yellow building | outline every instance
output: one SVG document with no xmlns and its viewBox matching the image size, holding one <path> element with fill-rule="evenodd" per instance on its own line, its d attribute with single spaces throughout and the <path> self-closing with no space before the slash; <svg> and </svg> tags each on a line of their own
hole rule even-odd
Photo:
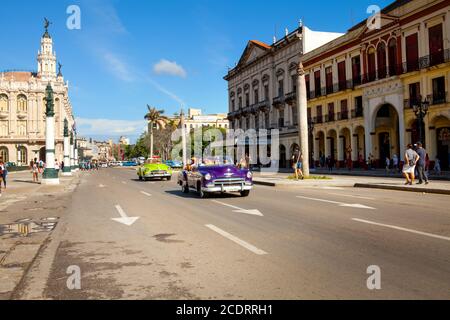
<svg viewBox="0 0 450 320">
<path fill-rule="evenodd" d="M 402 160 L 406 145 L 423 140 L 432 164 L 439 157 L 443 169 L 449 169 L 450 139 L 450 106 L 447 93 L 450 87 L 450 8 L 449 1 L 399 0 L 383 9 L 380 16 L 381 28 L 374 28 L 365 21 L 353 27 L 344 35 L 306 54 L 302 58 L 306 73 L 310 122 L 314 124 L 311 134 L 314 158 L 318 163 L 323 157 L 331 156 L 342 166 L 351 159 L 354 165 L 361 159 L 372 159 L 376 166 L 383 167 L 386 157 L 391 158 L 395 155 Z M 417 106 L 424 106 L 429 103 L 421 125 L 419 119 Z"/>
</svg>

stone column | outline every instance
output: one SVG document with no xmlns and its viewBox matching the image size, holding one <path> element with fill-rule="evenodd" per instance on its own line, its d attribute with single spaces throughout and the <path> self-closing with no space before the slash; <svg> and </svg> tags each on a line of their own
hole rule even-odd
<svg viewBox="0 0 450 320">
<path fill-rule="evenodd" d="M 79 171 L 79 167 L 78 154 L 77 137 L 76 133 L 75 131 L 74 144 L 74 171 Z"/>
<path fill-rule="evenodd" d="M 303 156 L 303 172 L 305 177 L 309 177 L 310 173 L 309 161 L 310 153 L 309 155 L 308 131 L 307 98 L 306 86 L 305 77 L 305 73 L 303 67 L 303 65 L 300 61 L 298 68 L 298 78 L 297 82 L 298 94 L 297 98 L 298 114 L 299 137 L 300 145 L 300 149 Z"/>
<path fill-rule="evenodd" d="M 54 104 L 53 91 L 50 82 L 46 89 L 46 103 L 47 101 L 46 113 L 46 167 L 43 174 L 42 184 L 55 185 L 59 184 L 59 180 L 58 173 L 55 168 L 55 133 Z"/>
<path fill-rule="evenodd" d="M 352 161 L 358 161 L 358 152 L 359 154 L 358 145 L 358 134 L 356 134 L 352 129 L 351 134 L 352 143 L 351 141 L 352 154 L 351 157 L 352 157 Z"/>
<path fill-rule="evenodd" d="M 317 135 L 313 133 L 313 142 L 314 160 L 316 161 L 320 160 L 320 155 L 319 144 L 320 142 L 316 136 Z"/>
<path fill-rule="evenodd" d="M 344 136 L 339 136 L 338 134 L 337 145 L 337 159 L 339 162 L 344 161 L 344 156 L 345 156 L 343 152 L 343 144 Z"/>
<path fill-rule="evenodd" d="M 65 176 L 70 176 L 72 175 L 71 171 L 70 152 L 69 132 L 68 127 L 68 122 L 66 118 L 64 121 L 64 167 L 62 175 Z"/>
</svg>

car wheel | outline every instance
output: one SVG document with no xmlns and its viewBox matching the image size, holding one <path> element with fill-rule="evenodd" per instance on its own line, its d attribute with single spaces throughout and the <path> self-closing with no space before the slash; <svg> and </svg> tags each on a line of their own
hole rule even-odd
<svg viewBox="0 0 450 320">
<path fill-rule="evenodd" d="M 143 181 L 143 177 L 140 175 L 139 176 L 139 180 L 142 181 Z"/>
<path fill-rule="evenodd" d="M 250 193 L 250 190 L 245 190 L 240 192 L 242 198 L 243 197 L 248 197 Z"/>
<path fill-rule="evenodd" d="M 168 176 L 167 181 L 171 181 L 171 179 L 173 178 L 169 177 Z"/>
<path fill-rule="evenodd" d="M 197 191 L 199 195 L 200 198 L 203 199 L 207 197 L 207 195 L 203 190 L 200 183 L 198 183 L 197 187 Z"/>
<path fill-rule="evenodd" d="M 188 192 L 189 194 L 189 188 L 187 182 L 185 183 L 181 182 L 181 184 L 182 192 L 187 194 Z"/>
</svg>

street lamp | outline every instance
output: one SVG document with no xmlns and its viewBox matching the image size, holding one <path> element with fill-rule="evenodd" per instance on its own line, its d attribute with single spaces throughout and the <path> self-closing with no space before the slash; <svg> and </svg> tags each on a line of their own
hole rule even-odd
<svg viewBox="0 0 450 320">
<path fill-rule="evenodd" d="M 413 105 L 413 110 L 419 122 L 419 139 L 423 144 L 423 141 L 424 143 L 422 126 L 424 118 L 428 112 L 429 106 L 430 104 L 427 98 L 423 101 L 422 101 L 421 97 L 418 103 Z"/>
<path fill-rule="evenodd" d="M 315 168 L 313 150 L 314 149 L 313 142 L 314 144 L 313 137 L 313 133 L 315 126 L 315 124 L 312 118 L 309 118 L 308 121 L 308 127 L 310 150 L 310 163 L 312 168 Z"/>
</svg>

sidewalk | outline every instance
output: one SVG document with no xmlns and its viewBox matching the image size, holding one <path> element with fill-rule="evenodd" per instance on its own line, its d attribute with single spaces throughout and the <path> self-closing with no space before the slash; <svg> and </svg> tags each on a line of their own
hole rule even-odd
<svg viewBox="0 0 450 320">
<path fill-rule="evenodd" d="M 0 197 L 0 300 L 9 299 L 15 290 L 21 285 L 24 275 L 31 265 L 36 256 L 49 237 L 70 202 L 70 194 L 76 187 L 79 178 L 77 173 L 72 177 L 60 177 L 60 185 L 54 186 L 43 185 L 32 182 L 32 177 L 29 171 L 10 173 L 7 179 L 7 190 L 2 189 L 2 197 Z"/>
<path fill-rule="evenodd" d="M 265 173 L 255 172 L 253 181 L 257 185 L 262 185 L 274 187 L 321 188 L 350 187 L 353 188 L 367 188 L 393 190 L 426 193 L 430 193 L 450 195 L 450 182 L 446 181 L 431 181 L 429 185 L 422 185 L 404 186 L 405 180 L 402 178 L 376 177 L 340 175 L 316 174 L 311 175 L 315 177 L 325 176 L 331 179 L 322 179 L 318 180 L 312 179 L 295 181 L 287 178 L 293 173 Z"/>
</svg>

